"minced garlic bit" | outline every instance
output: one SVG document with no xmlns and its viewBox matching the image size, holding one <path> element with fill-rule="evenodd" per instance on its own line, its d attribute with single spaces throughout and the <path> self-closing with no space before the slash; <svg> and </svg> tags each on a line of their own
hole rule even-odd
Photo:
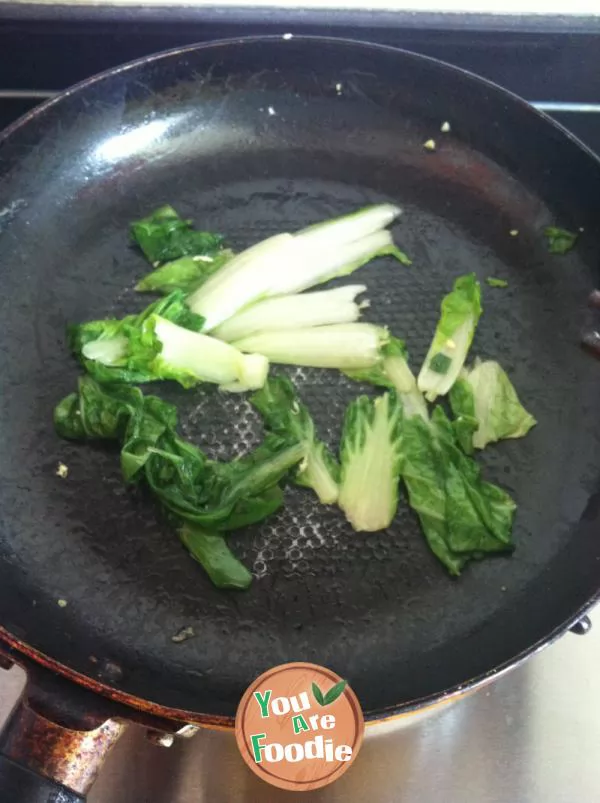
<svg viewBox="0 0 600 803">
<path fill-rule="evenodd" d="M 67 600 L 60 598 L 62 599 L 58 599 L 57 602 L 58 606 L 62 608 L 66 608 L 68 604 Z"/>
<path fill-rule="evenodd" d="M 434 140 L 430 139 L 425 142 L 423 146 L 426 150 L 433 151 L 436 149 L 436 144 Z"/>
<path fill-rule="evenodd" d="M 187 640 L 194 637 L 195 633 L 193 628 L 189 626 L 182 628 L 175 634 L 171 637 L 171 641 L 175 643 L 182 643 Z"/>
<path fill-rule="evenodd" d="M 451 339 L 449 339 L 446 341 L 446 345 L 448 349 L 452 350 L 456 349 L 456 343 Z"/>
<path fill-rule="evenodd" d="M 447 121 L 446 121 L 442 123 L 440 130 L 443 133 L 447 133 L 451 131 L 451 127 L 449 122 Z"/>
<path fill-rule="evenodd" d="M 67 478 L 69 473 L 69 469 L 67 465 L 59 461 L 57 467 L 55 474 L 59 477 L 63 479 Z"/>
<path fill-rule="evenodd" d="M 336 83 L 335 88 L 338 95 L 341 95 L 342 93 L 342 84 L 340 83 Z"/>
<path fill-rule="evenodd" d="M 515 229 L 513 229 L 509 231 L 510 236 L 514 237 L 518 236 L 519 232 L 519 230 Z"/>
</svg>

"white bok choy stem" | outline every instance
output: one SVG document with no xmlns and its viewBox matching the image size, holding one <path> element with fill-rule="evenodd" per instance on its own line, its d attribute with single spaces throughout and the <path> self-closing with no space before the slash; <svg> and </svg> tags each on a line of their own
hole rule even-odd
<svg viewBox="0 0 600 803">
<path fill-rule="evenodd" d="M 212 335 L 229 342 L 244 338 L 255 333 L 283 329 L 306 328 L 329 324 L 348 323 L 358 320 L 362 308 L 368 306 L 368 302 L 356 303 L 355 298 L 366 290 L 366 285 L 349 285 L 330 290 L 301 294 L 284 295 L 260 301 L 241 311 L 213 330 Z"/>
<path fill-rule="evenodd" d="M 251 335 L 232 344 L 241 351 L 262 354 L 272 362 L 277 363 L 314 367 L 335 368 L 342 370 L 362 369 L 374 366 L 381 358 L 381 349 L 389 339 L 389 333 L 385 328 L 365 323 L 348 323 L 302 329 L 277 330 Z"/>
<path fill-rule="evenodd" d="M 211 331 L 243 308 L 259 300 L 273 296 L 297 292 L 341 275 L 347 275 L 380 254 L 397 253 L 390 232 L 383 230 L 401 211 L 396 207 L 386 204 L 369 208 L 345 217 L 319 224 L 296 234 L 280 234 L 256 245 L 235 257 L 188 297 L 187 303 L 191 310 L 205 318 L 204 331 Z"/>
<path fill-rule="evenodd" d="M 389 526 L 397 510 L 399 481 L 402 459 L 402 406 L 393 390 L 373 400 L 363 396 L 357 398 L 349 406 L 346 412 L 341 442 L 341 477 L 338 503 L 355 531 L 378 531 Z"/>
<path fill-rule="evenodd" d="M 154 333 L 162 345 L 162 350 L 155 360 L 155 369 L 158 376 L 177 379 L 186 374 L 198 380 L 219 384 L 224 390 L 239 391 L 257 389 L 263 386 L 268 373 L 269 362 L 264 356 L 257 354 L 243 354 L 235 348 L 215 338 L 183 328 L 157 315 L 154 324 Z"/>
<path fill-rule="evenodd" d="M 299 231 L 295 235 L 296 239 L 309 243 L 316 247 L 322 248 L 356 241 L 387 227 L 401 214 L 401 209 L 394 204 L 379 204 L 366 207 L 350 214 L 315 224 Z"/>
</svg>

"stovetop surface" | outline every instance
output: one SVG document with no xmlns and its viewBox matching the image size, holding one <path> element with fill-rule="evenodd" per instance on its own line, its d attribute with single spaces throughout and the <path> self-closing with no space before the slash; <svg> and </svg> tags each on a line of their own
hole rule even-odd
<svg viewBox="0 0 600 803">
<path fill-rule="evenodd" d="M 600 792 L 600 615 L 596 615 L 597 628 L 584 638 L 570 635 L 485 690 L 428 716 L 370 729 L 359 759 L 349 773 L 331 787 L 301 797 L 309 803 L 553 803 L 599 803 Z M 418 26 L 389 28 L 374 21 L 357 28 L 341 15 L 325 28 L 305 19 L 282 28 L 265 20 L 190 17 L 179 25 L 175 20 L 137 19 L 134 12 L 112 20 L 102 18 L 85 20 L 58 10 L 43 21 L 3 12 L 0 0 L 0 128 L 57 91 L 98 71 L 152 52 L 198 41 L 257 33 L 322 33 L 386 42 L 437 57 L 488 77 L 535 102 L 600 154 L 600 35 L 539 27 L 524 31 L 508 24 L 496 30 Z M 242 761 L 231 733 L 204 732 L 167 750 L 147 744 L 143 731 L 132 728 L 114 751 L 89 799 L 89 803 L 270 803 L 299 800 L 296 794 L 271 789 L 253 776 Z M 0 674 L 0 721 L 6 715 L 23 681 L 16 671 Z"/>
<path fill-rule="evenodd" d="M 405 718 L 383 726 L 370 727 L 358 759 L 348 774 L 324 790 L 302 794 L 301 800 L 312 803 L 598 803 L 600 796 L 600 615 L 596 614 L 596 628 L 584 637 L 569 634 L 519 668 L 468 698 L 418 719 Z M 239 753 L 231 732 L 204 731 L 167 749 L 149 745 L 141 728 L 131 728 L 110 756 L 87 801 L 91 803 L 299 803 L 298 794 L 270 787 L 250 773 Z M 0 727 L 24 682 L 20 671 L 0 672 Z"/>
</svg>

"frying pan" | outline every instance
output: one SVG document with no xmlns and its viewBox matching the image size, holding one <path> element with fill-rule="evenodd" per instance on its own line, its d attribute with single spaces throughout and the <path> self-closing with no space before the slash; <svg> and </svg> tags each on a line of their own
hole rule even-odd
<svg viewBox="0 0 600 803">
<path fill-rule="evenodd" d="M 600 421 L 597 414 L 600 370 L 579 345 L 589 291 L 597 285 L 600 260 L 600 164 L 593 154 L 555 123 L 512 94 L 461 70 L 428 58 L 380 46 L 331 39 L 275 37 L 213 43 L 154 56 L 90 79 L 18 121 L 0 138 L 0 456 L 0 619 L 4 643 L 106 697 L 167 718 L 202 724 L 230 725 L 241 694 L 254 676 L 279 663 L 304 659 L 328 666 L 350 680 L 369 719 L 383 718 L 446 698 L 496 676 L 563 632 L 598 596 L 600 585 Z M 505 487 L 518 501 L 514 556 L 479 562 L 452 581 L 427 548 L 415 517 L 404 501 L 392 526 L 384 532 L 355 534 L 337 509 L 322 507 L 303 489 L 288 489 L 285 509 L 264 523 L 231 536 L 232 547 L 257 576 L 248 593 L 217 591 L 188 556 L 145 492 L 123 487 L 115 450 L 61 441 L 52 430 L 52 406 L 75 386 L 78 371 L 65 346 L 65 324 L 140 308 L 132 286 L 147 267 L 128 241 L 128 223 L 166 202 L 208 229 L 222 231 L 236 250 L 269 236 L 386 199 L 405 209 L 393 235 L 414 260 L 411 269 L 382 261 L 365 269 L 373 320 L 384 322 L 408 343 L 414 367 L 423 359 L 437 319 L 440 300 L 459 273 L 507 278 L 505 291 L 484 287 L 484 314 L 471 352 L 500 360 L 539 423 L 525 441 L 506 442 L 480 456 L 487 477 Z M 260 423 L 244 399 L 205 387 L 188 392 L 162 384 L 157 392 L 180 407 L 184 433 L 217 458 L 236 455 L 261 440 Z M 336 446 L 344 407 L 363 388 L 325 370 L 299 369 L 290 371 L 324 438 Z M 542 231 L 549 224 L 582 231 L 577 248 L 565 257 L 549 255 Z M 181 644 L 170 638 L 186 625 L 197 635 Z M 55 476 L 58 460 L 70 467 L 67 480 Z M 422 148 L 433 137 L 436 150 Z"/>
</svg>

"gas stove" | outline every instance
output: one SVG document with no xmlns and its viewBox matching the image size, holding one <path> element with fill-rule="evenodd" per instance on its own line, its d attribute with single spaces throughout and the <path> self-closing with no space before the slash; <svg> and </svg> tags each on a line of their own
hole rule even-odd
<svg viewBox="0 0 600 803">
<path fill-rule="evenodd" d="M 371 2 L 368 12 L 351 3 L 326 9 L 311 1 L 301 8 L 265 7 L 265 0 L 249 5 L 224 1 L 218 8 L 201 1 L 184 7 L 167 1 L 135 8 L 135 0 L 90 5 L 67 3 L 0 3 L 0 128 L 61 89 L 96 72 L 149 53 L 198 41 L 262 33 L 309 33 L 379 41 L 430 55 L 479 73 L 525 97 L 600 153 L 600 16 L 569 14 L 551 17 L 525 13 L 499 14 L 490 9 L 464 14 L 399 9 L 392 3 Z M 428 803 L 442 799 L 448 803 L 590 803 L 600 800 L 600 763 L 596 759 L 600 744 L 600 615 L 595 616 L 599 626 L 583 639 L 571 634 L 493 685 L 448 707 L 402 718 L 369 729 L 361 755 L 349 773 L 331 787 L 304 796 L 312 802 Z M 178 741 L 167 749 L 149 743 L 143 730 L 133 726 L 115 749 L 89 798 L 90 803 L 248 803 L 276 803 L 291 799 L 291 794 L 266 786 L 246 769 L 231 733 L 203 731 L 190 740 Z M 6 715 L 24 683 L 19 670 L 0 672 L 0 723 Z"/>
</svg>

